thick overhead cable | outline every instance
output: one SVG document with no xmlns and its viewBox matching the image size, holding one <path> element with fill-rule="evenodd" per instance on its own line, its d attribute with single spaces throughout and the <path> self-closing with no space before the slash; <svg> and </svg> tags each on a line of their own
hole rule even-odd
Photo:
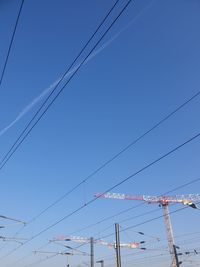
<svg viewBox="0 0 200 267">
<path fill-rule="evenodd" d="M 106 193 L 118 187 L 129 180 L 133 178 L 147 169 L 151 167 L 162 160 L 175 152 L 184 146 L 195 140 L 199 137 L 200 137 L 200 131 L 199 133 L 195 135 L 181 144 L 172 149 L 158 158 L 132 174 L 122 180 L 106 190 L 104 193 Z M 23 243 L 23 245 L 12 250 L 2 257 L 0 259 L 4 258 L 10 255 L 21 247 L 25 245 L 36 238 L 54 227 L 65 220 L 84 209 L 85 208 L 90 205 L 98 199 L 99 199 L 99 197 L 95 197 L 91 199 L 91 200 L 84 204 L 80 206 L 57 221 L 42 230 Z M 176 213 L 174 212 L 180 211 L 190 206 L 187 206 L 172 212 L 170 213 Z M 146 223 L 155 220 L 155 219 L 150 219 L 144 223 L 134 226 L 135 227 Z M 156 217 L 156 219 L 160 218 L 164 216 L 162 215 L 163 216 Z M 127 230 L 133 228 L 133 227 L 129 228 L 124 229 Z"/>
<path fill-rule="evenodd" d="M 140 140 L 159 126 L 185 106 L 200 95 L 200 91 L 199 91 L 191 97 L 179 106 L 165 117 L 148 130 L 140 136 L 133 141 L 119 152 L 116 154 L 103 164 L 90 174 L 87 176 L 80 182 L 70 190 L 60 197 L 55 201 L 48 206 L 37 215 L 29 221 L 30 224 L 33 220 L 34 221 L 48 210 L 54 206 L 61 201 L 78 188 L 84 183 L 91 178 L 101 170 L 113 161 L 123 153 L 126 151 Z M 142 203 L 135 206 L 138 207 L 144 204 Z M 127 209 L 127 211 L 133 209 L 134 207 L 130 207 L 132 208 Z M 122 211 L 122 213 L 126 212 L 126 211 Z M 187 183 L 190 184 L 190 183 L 191 182 Z M 2 168 L 1 166 L 0 169 Z M 113 216 L 108 216 L 111 217 Z"/>
<path fill-rule="evenodd" d="M 160 215 L 160 216 L 155 217 L 147 220 L 143 222 L 136 224 L 132 226 L 127 227 L 122 230 L 120 230 L 120 232 L 124 232 L 124 231 L 132 229 L 140 226 L 151 222 L 159 219 L 164 217 L 164 215 Z M 185 207 L 180 208 L 173 211 L 170 211 L 169 214 L 174 214 L 181 211 L 187 209 L 185 208 L 189 208 L 189 206 L 185 206 Z M 101 239 L 109 237 L 114 235 L 114 233 L 113 233 L 111 234 L 110 234 L 100 237 Z M 200 203 L 199 201 L 198 203 Z"/>
<path fill-rule="evenodd" d="M 48 210 L 54 206 L 65 198 L 74 191 L 80 186 L 84 183 L 91 178 L 101 170 L 108 165 L 122 154 L 147 135 L 171 117 L 189 103 L 200 95 L 200 91 L 196 93 L 191 97 L 166 116 L 153 126 L 133 141 L 112 157 L 97 168 L 97 169 L 87 176 L 79 183 L 70 190 L 56 200 L 44 209 L 37 215 L 28 222 L 30 223 L 38 218 Z M 17 144 L 20 139 L 28 128 L 44 106 L 51 95 L 56 89 L 61 81 L 65 78 L 66 75 L 87 46 L 97 32 L 116 5 L 118 2 L 117 0 L 111 9 L 110 9 L 108 13 L 100 24 L 97 29 L 93 34 L 72 63 L 68 69 L 63 75 L 62 77 L 56 85 L 53 90 L 28 124 L 15 142 L 1 161 L 0 164 L 0 169 L 2 169 L 7 162 L 21 144 L 27 136 L 27 135 L 24 137 L 22 141 L 17 145 Z M 15 150 L 12 152 L 13 148 Z M 139 206 L 141 205 L 143 204 L 139 204 Z M 17 146 L 15 149 L 16 144 Z M 31 129 L 32 130 L 33 126 Z"/>
<path fill-rule="evenodd" d="M 13 43 L 15 37 L 16 31 L 18 24 L 19 20 L 22 10 L 24 3 L 25 0 L 22 0 L 21 3 L 17 17 L 15 24 L 13 33 L 11 39 L 7 53 L 3 68 L 0 79 L 0 86 L 1 86 L 5 72 L 7 65 L 9 57 Z"/>
<path fill-rule="evenodd" d="M 83 184 L 91 178 L 101 170 L 108 165 L 126 151 L 151 132 L 171 117 L 189 103 L 200 95 L 200 91 L 199 91 L 196 93 L 191 97 L 166 116 L 157 123 L 152 127 L 145 132 L 137 138 L 112 157 L 107 161 L 101 165 L 97 169 L 87 176 L 75 186 L 48 206 L 32 219 L 29 223 L 35 220 L 43 214 L 48 210 L 54 206 L 65 198 L 73 192 Z M 1 166 L 0 167 L 0 171 L 1 170 L 10 157 L 3 163 L 3 165 Z M 2 164 L 3 161 L 3 159 L 0 163 L 0 165 Z M 137 206 L 143 205 L 142 203 Z M 15 152 L 12 152 L 11 157 L 12 155 Z M 4 159 L 6 157 L 5 155 Z"/>
<path fill-rule="evenodd" d="M 65 78 L 66 76 L 70 71 L 76 62 L 88 46 L 101 27 L 112 12 L 116 6 L 118 4 L 119 0 L 117 0 L 108 12 L 92 35 L 90 37 L 86 43 L 75 58 L 67 69 L 62 75 L 50 93 L 36 112 L 32 118 L 25 127 L 16 140 L 13 144 L 0 162 L 0 169 L 4 168 L 3 167 L 18 148 L 23 142 L 32 130 L 37 124 L 50 107 L 57 98 L 65 88 L 65 87 L 71 80 L 90 56 L 97 46 L 107 33 L 115 22 L 115 20 L 108 29 L 102 36 L 99 41 L 98 41 L 94 47 L 85 58 L 78 66 L 74 71 L 70 78 L 67 81 L 62 87 L 53 99 L 47 106 L 40 116 L 39 115 L 42 110 L 51 98 L 51 97 Z M 30 127 L 31 127 L 29 131 L 26 134 L 26 132 L 29 128 Z M 32 124 L 36 118 L 36 122 L 32 125 Z M 23 139 L 20 141 L 21 137 Z M 39 116 L 38 120 L 37 116 Z M 126 10 L 126 5 L 125 8 Z M 118 19 L 117 17 L 116 20 Z"/>
<path fill-rule="evenodd" d="M 36 125 L 47 111 L 57 98 L 62 92 L 66 86 L 76 74 L 79 70 L 84 64 L 96 48 L 98 45 L 104 38 L 111 29 L 115 24 L 128 7 L 134 0 L 129 0 L 124 6 L 115 18 L 110 25 L 105 31 L 87 55 L 79 65 L 78 67 L 56 95 L 53 99 L 48 105 L 43 112 L 29 130 L 23 138 L 17 145 L 9 156 L 5 156 L 5 161 L 0 162 L 1 165 L 0 170 L 1 170 L 6 163 L 17 149 L 29 134 Z M 6 257 L 8 256 L 18 249 L 20 248 L 18 247 L 9 252 L 5 256 L 1 257 L 1 259 Z M 81 207 L 79 208 L 73 212 L 72 211 L 73 214 L 77 212 L 83 208 Z M 36 238 L 36 235 L 35 237 L 28 240 L 27 239 L 28 242 Z M 76 188 L 82 184 L 82 181 L 80 184 L 76 186 Z M 75 189 L 75 188 L 71 190 L 72 191 L 76 190 Z M 23 244 L 24 246 L 27 242 L 26 242 Z M 72 215 L 71 213 L 70 217 Z M 55 226 L 57 224 L 56 222 Z M 39 236 L 41 234 L 40 232 Z"/>
</svg>

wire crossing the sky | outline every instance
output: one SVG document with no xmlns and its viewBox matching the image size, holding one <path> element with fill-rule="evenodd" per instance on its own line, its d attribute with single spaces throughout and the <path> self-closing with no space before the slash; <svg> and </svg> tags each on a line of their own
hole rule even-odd
<svg viewBox="0 0 200 267">
<path fill-rule="evenodd" d="M 14 40 L 16 32 L 20 17 L 24 3 L 25 0 L 22 0 L 21 3 L 17 17 L 15 24 L 13 33 L 11 39 L 7 53 L 3 68 L 0 79 L 0 87 L 1 85 L 3 80 L 7 65 L 11 50 Z"/>
<path fill-rule="evenodd" d="M 28 132 L 27 134 L 25 134 L 34 121 L 48 102 L 51 98 L 51 97 L 65 78 L 66 76 L 83 53 L 97 33 L 102 26 L 110 15 L 117 5 L 119 1 L 120 0 L 117 0 L 100 23 L 97 28 L 91 36 L 83 47 L 75 58 L 67 69 L 62 75 L 61 77 L 53 88 L 49 95 L 46 98 L 42 104 L 28 123 L 18 137 L 5 155 L 0 162 L 0 170 L 4 166 L 17 149 L 23 142 L 32 130 L 37 124 L 58 96 L 64 89 L 68 82 L 63 86 L 59 93 L 55 96 L 51 102 L 47 107 L 42 113 Z M 82 65 L 80 64 L 73 74 L 75 75 L 76 73 Z M 86 57 L 86 59 L 83 63 L 87 60 L 93 51 Z M 72 75 L 69 80 L 67 81 L 71 80 Z M 21 137 L 22 141 L 20 142 Z M 24 133 L 25 135 L 23 138 Z"/>
<path fill-rule="evenodd" d="M 195 135 L 189 139 L 172 149 L 155 160 L 146 165 L 142 168 L 125 178 L 120 181 L 103 192 L 103 194 L 107 193 L 118 187 L 126 182 L 131 179 L 135 178 L 136 176 L 159 162 L 169 156 L 183 147 L 188 144 L 200 137 L 200 131 L 199 133 Z M 76 209 L 66 215 L 54 223 L 45 228 L 24 242 L 23 244 L 16 248 L 11 251 L 2 257 L 0 259 L 2 259 L 10 255 L 25 245 L 41 235 L 57 225 L 69 218 L 75 214 L 76 214 L 99 199 L 101 197 L 99 196 L 93 198 L 89 201 L 83 205 L 82 205 Z M 187 207 L 180 209 L 181 210 L 185 208 Z"/>
<path fill-rule="evenodd" d="M 170 113 L 162 119 L 141 135 L 138 137 L 116 154 L 106 161 L 90 174 L 87 176 L 79 183 L 70 190 L 56 200 L 48 206 L 37 215 L 28 222 L 30 223 L 34 221 L 47 211 L 65 198 L 73 192 L 83 184 L 108 165 L 122 154 L 132 147 L 138 142 L 146 136 L 153 131 L 170 118 L 174 115 L 184 107 L 199 96 L 200 95 L 200 91 L 198 91 L 198 92 L 184 102 L 176 108 Z M 47 98 L 31 120 L 20 135 L 12 146 L 6 154 L 0 163 L 0 169 L 2 169 L 7 162 L 30 133 L 40 119 L 44 114 L 45 112 L 40 117 L 29 131 L 18 145 L 17 144 L 18 142 L 31 124 L 37 116 L 53 92 L 55 91 L 59 84 L 70 70 L 74 64 L 86 48 L 100 28 L 113 10 L 119 1 L 116 1 L 96 30 L 89 39 L 78 55 L 67 70 L 54 88 L 50 95 Z"/>
</svg>

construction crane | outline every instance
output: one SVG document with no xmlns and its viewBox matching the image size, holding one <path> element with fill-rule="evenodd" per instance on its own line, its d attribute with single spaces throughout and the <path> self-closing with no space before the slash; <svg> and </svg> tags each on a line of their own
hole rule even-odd
<svg viewBox="0 0 200 267">
<path fill-rule="evenodd" d="M 200 194 L 177 195 L 173 196 L 158 196 L 136 195 L 131 195 L 116 193 L 112 193 L 108 192 L 106 193 L 97 193 L 96 192 L 95 197 L 100 198 L 121 199 L 119 200 L 135 200 L 144 201 L 150 204 L 158 204 L 162 207 L 163 211 L 163 215 L 165 223 L 167 235 L 169 250 L 172 257 L 172 267 L 178 267 L 179 265 L 177 258 L 176 247 L 174 243 L 174 240 L 172 226 L 169 213 L 169 207 L 168 209 L 169 204 L 175 203 L 179 203 L 185 205 L 187 205 L 195 209 L 199 209 L 195 203 L 196 202 L 200 201 Z"/>
<path fill-rule="evenodd" d="M 55 238 L 51 241 L 72 241 L 80 243 L 90 243 L 90 238 L 88 238 L 77 236 L 60 236 Z M 120 243 L 120 247 L 122 248 L 126 248 L 133 249 L 140 248 L 140 245 L 145 243 L 145 241 L 140 241 L 142 242 L 136 242 L 124 243 Z M 109 248 L 116 248 L 116 243 L 114 242 L 107 242 L 103 240 L 99 239 L 94 239 L 93 241 L 94 243 L 103 245 L 108 247 Z M 142 248 L 140 249 L 144 249 L 146 248 Z"/>
</svg>

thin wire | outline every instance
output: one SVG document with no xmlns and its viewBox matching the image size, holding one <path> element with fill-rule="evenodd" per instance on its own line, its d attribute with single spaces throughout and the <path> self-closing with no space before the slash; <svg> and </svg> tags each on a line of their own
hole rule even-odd
<svg viewBox="0 0 200 267">
<path fill-rule="evenodd" d="M 4 76 L 8 61 L 11 50 L 15 36 L 17 28 L 19 21 L 19 20 L 22 10 L 24 3 L 25 0 L 22 0 L 21 3 L 17 17 L 15 24 L 13 33 L 11 39 L 7 53 L 6 58 L 5 60 L 3 69 L 1 75 L 0 82 L 0 86 L 1 86 Z"/>
<path fill-rule="evenodd" d="M 151 128 L 137 138 L 116 154 L 90 174 L 87 176 L 79 183 L 70 190 L 63 195 L 51 204 L 44 209 L 37 215 L 28 222 L 28 224 L 29 224 L 34 221 L 51 208 L 60 202 L 87 181 L 113 161 L 135 144 L 147 135 L 154 130 L 163 123 L 171 117 L 189 103 L 200 95 L 200 91 L 199 91 L 191 97 L 165 117 L 157 123 Z M 135 208 L 135 207 L 133 207 L 126 210 L 128 211 Z M 140 204 L 136 206 L 137 207 L 138 207 L 144 204 Z M 100 223 L 104 221 L 104 220 L 101 221 L 97 223 Z M 2 168 L 5 164 L 0 168 L 1 170 Z M 110 216 L 110 218 L 113 218 L 113 216 Z M 2 162 L 1 160 L 0 164 L 0 166 Z M 13 154 L 12 152 L 11 156 Z M 127 211 L 122 212 L 123 213 Z M 85 230 L 84 227 L 83 230 Z M 82 230 L 83 229 L 79 230 L 82 231 Z"/>
<path fill-rule="evenodd" d="M 28 224 L 32 223 L 34 221 L 47 211 L 65 198 L 73 192 L 83 184 L 91 178 L 101 170 L 117 158 L 140 140 L 146 136 L 148 134 L 159 126 L 168 119 L 185 106 L 193 100 L 200 95 L 200 91 L 187 100 L 173 111 L 157 123 L 151 128 L 144 133 L 133 141 L 123 149 L 99 167 L 89 175 L 86 177 L 79 183 L 74 187 L 59 198 L 51 204 L 44 209 L 37 215 L 28 222 Z M 110 216 L 94 224 L 92 224 L 77 231 L 82 231 L 94 226 L 114 217 L 141 206 L 144 203 L 141 203 L 122 212 L 112 216 Z M 24 227 L 21 228 L 18 233 L 21 232 L 21 231 Z M 197 181 L 200 180 L 200 179 L 195 180 Z M 190 184 L 189 182 L 188 185 Z"/>
<path fill-rule="evenodd" d="M 137 227 L 151 222 L 164 217 L 164 215 L 160 215 L 160 216 L 155 217 L 147 220 L 143 222 L 136 224 L 132 226 L 127 227 L 122 230 L 120 230 L 120 232 L 124 232 L 124 231 L 132 229 Z M 185 207 L 180 208 L 173 211 L 169 212 L 169 214 L 173 214 L 186 209 L 187 208 L 189 208 L 189 206 L 185 206 Z M 114 233 L 106 235 L 100 238 L 103 238 L 101 239 L 109 237 L 114 235 Z M 200 202 L 196 202 L 199 203 L 200 203 Z"/>
<path fill-rule="evenodd" d="M 133 178 L 140 173 L 154 165 L 163 159 L 167 157 L 187 144 L 193 141 L 199 137 L 200 137 L 200 133 L 199 133 L 194 136 L 163 155 L 158 158 L 145 166 L 129 176 L 114 185 L 106 190 L 104 193 L 106 193 L 118 187 L 129 180 Z M 85 208 L 90 205 L 98 199 L 99 199 L 99 196 L 93 198 L 85 204 L 79 207 L 66 215 L 54 223 L 45 228 L 33 236 L 22 244 L 21 246 L 14 249 L 2 257 L 0 259 L 4 258 L 10 255 L 20 248 L 44 233 L 54 227 L 68 218 L 79 212 Z M 148 222 L 155 220 L 155 218 L 154 218 L 137 225 L 130 227 L 126 228 L 126 230 L 131 229 L 134 227 L 139 226 Z M 158 216 L 160 217 L 156 217 L 156 219 L 163 217 L 164 216 Z M 178 211 L 186 208 L 188 207 L 184 207 L 184 208 L 178 210 Z M 170 213 L 174 213 L 176 212 L 172 212 Z"/>
<path fill-rule="evenodd" d="M 65 87 L 71 80 L 79 70 L 84 64 L 89 57 L 93 52 L 101 41 L 107 34 L 114 25 L 125 11 L 131 3 L 134 0 L 129 0 L 124 6 L 107 29 L 102 35 L 100 38 L 93 47 L 88 54 L 80 64 L 76 70 L 67 81 L 57 94 L 49 104 L 33 125 L 26 134 L 23 138 L 14 149 L 13 151 L 4 162 L 0 168 L 0 171 L 6 163 L 17 149 L 29 134 L 35 126 L 40 120 L 54 102 L 64 89 Z M 82 209 L 82 207 L 80 207 L 71 214 L 70 216 L 75 213 Z M 71 190 L 70 192 L 73 192 L 76 188 L 82 184 L 82 181 L 81 183 Z M 20 247 L 18 247 L 14 249 L 12 253 L 18 249 Z M 8 253 L 5 257 L 8 255 L 10 255 L 10 253 Z M 28 240 L 31 241 L 32 239 L 32 238 Z M 84 207 L 87 205 L 85 204 L 83 207 Z M 27 243 L 26 241 L 23 245 Z M 34 239 L 36 237 L 35 235 Z"/>
<path fill-rule="evenodd" d="M 14 265 L 15 265 L 25 259 L 31 256 L 32 256 L 32 252 L 30 252 L 30 253 L 24 256 L 12 263 L 6 266 L 8 267 Z M 42 249 L 46 247 L 51 243 L 49 242 L 46 243 L 38 248 L 36 249 L 38 250 Z"/>
<path fill-rule="evenodd" d="M 74 191 L 81 185 L 91 178 L 101 170 L 117 158 L 140 140 L 143 138 L 163 123 L 181 109 L 193 100 L 200 95 L 200 91 L 195 94 L 189 99 L 179 106 L 173 111 L 157 123 L 151 128 L 144 133 L 133 141 L 123 149 L 112 157 L 89 175 L 82 180 L 82 181 L 69 191 L 67 192 L 55 201 L 33 218 L 29 221 L 29 224 L 34 221 L 47 211 L 65 198 Z M 94 34 L 93 34 L 79 54 L 73 62 L 69 68 L 62 77 L 59 82 L 55 87 L 52 92 L 55 90 L 61 81 L 69 71 L 70 69 L 79 57 L 88 44 L 102 24 L 103 22 L 98 26 L 98 27 Z M 32 122 L 38 114 L 40 110 L 39 110 L 27 126 L 13 145 L 0 163 L 0 165 L 2 164 L 17 143 L 28 128 Z M 117 3 L 118 1 L 115 4 L 106 16 L 103 21 L 104 21 L 111 12 Z M 22 231 L 24 227 L 22 227 L 17 233 L 17 234 L 21 232 Z M 42 108 L 46 103 L 45 101 L 41 107 Z M 128 211 L 136 207 L 134 207 L 127 210 Z M 100 223 L 104 221 L 104 220 L 101 221 L 97 223 Z M 80 231 L 84 230 L 84 228 L 83 227 Z M 16 148 L 15 150 L 11 155 L 16 151 Z M 1 170 L 2 168 L 5 164 L 0 168 Z M 110 216 L 111 219 L 114 216 Z M 91 225 L 87 227 L 91 227 L 93 225 Z M 51 95 L 49 95 L 48 100 L 50 96 Z M 122 213 L 126 212 L 126 211 L 122 212 Z M 140 206 L 139 204 L 138 207 Z"/>
<path fill-rule="evenodd" d="M 39 265 L 39 264 L 48 260 L 57 256 L 57 254 L 54 255 L 46 257 L 43 259 L 37 261 L 31 264 L 23 266 L 26 267 L 30 267 L 35 265 Z"/>
<path fill-rule="evenodd" d="M 94 33 L 91 36 L 86 43 L 72 62 L 65 72 L 64 72 L 59 80 L 53 88 L 51 92 L 47 97 L 40 107 L 36 112 L 32 118 L 28 123 L 24 129 L 5 155 L 2 160 L 1 159 L 0 165 L 4 165 L 0 168 L 1 170 L 2 168 L 5 164 L 3 164 L 4 160 L 5 162 L 9 161 L 5 159 L 9 158 L 8 159 L 11 157 L 8 157 L 11 152 L 14 148 L 14 152 L 16 151 L 15 146 L 18 148 L 17 144 L 24 134 L 29 127 L 34 121 L 37 117 L 40 112 L 46 104 L 50 98 L 64 79 L 65 77 L 69 72 L 75 63 L 77 61 L 88 46 L 101 27 L 112 12 L 116 6 L 118 4 L 119 0 L 117 0 L 106 15 L 98 26 Z M 31 129 L 32 130 L 49 108 L 56 99 L 61 92 L 71 79 L 71 77 L 75 75 L 82 65 L 82 63 L 80 63 L 80 64 L 76 70 L 67 82 L 62 88 L 59 93 L 51 102 L 36 122 Z M 85 58 L 84 63 L 90 55 L 93 51 Z M 29 132 L 28 132 L 22 140 L 23 140 L 28 136 Z M 21 144 L 23 141 L 19 143 Z"/>
<path fill-rule="evenodd" d="M 88 46 L 99 30 L 110 15 L 117 5 L 120 0 L 117 0 L 108 12 L 100 23 L 97 28 L 94 32 L 90 37 L 86 43 L 82 48 L 71 64 L 61 77 L 58 82 L 54 87 L 50 94 L 48 96 L 43 103 L 29 122 L 19 136 L 6 154 L 3 158 L 0 163 L 1 166 L 5 160 L 21 138 L 26 131 L 34 120 L 45 105 L 52 95 L 56 90 L 65 77 L 69 72 L 75 63 L 77 61 Z M 43 210 L 36 216 L 31 219 L 26 225 L 26 226 L 34 221 L 49 209 L 58 203 L 61 199 L 58 200 Z M 19 231 L 14 235 L 18 235 L 24 228 L 24 226 L 19 229 Z M 5 164 L 4 165 L 0 167 L 0 171 L 2 169 Z M 75 190 L 74 188 L 69 194 Z M 23 141 L 25 139 L 24 137 Z"/>
<path fill-rule="evenodd" d="M 140 207 L 147 204 L 145 203 L 147 202 L 143 202 L 138 205 L 125 210 L 121 212 L 115 214 L 111 216 L 107 217 L 96 223 L 94 223 L 90 225 L 78 230 L 77 232 L 79 232 L 83 230 L 85 230 L 89 228 L 97 225 L 102 222 L 109 220 L 111 218 L 113 218 L 126 212 L 136 208 Z M 188 186 L 196 182 L 200 181 L 200 178 L 196 178 L 198 179 L 193 179 L 192 181 L 185 183 L 173 189 L 168 191 L 161 194 L 159 196 L 166 195 L 173 192 Z M 128 218 L 124 219 L 118 222 L 121 223 L 126 222 L 143 216 L 154 213 L 155 212 L 161 210 L 158 208 L 153 210 Z M 100 232 L 98 232 L 98 234 L 102 232 L 104 232 L 109 229 L 113 227 L 113 225 L 110 225 L 105 228 Z M 76 233 L 76 231 L 74 231 L 73 234 Z M 175 205 L 174 203 L 173 205 Z"/>
<path fill-rule="evenodd" d="M 68 84 L 69 84 L 72 79 L 78 72 L 99 44 L 107 34 L 117 21 L 126 9 L 131 3 L 131 2 L 135 0 L 129 0 L 108 28 L 102 35 L 100 38 L 93 47 L 88 54 L 79 65 L 72 75 L 70 77 L 61 88 L 60 90 L 50 102 L 36 121 L 31 127 L 22 139 L 16 146 L 10 154 L 8 157 L 9 152 L 8 152 L 0 163 L 1 166 L 0 169 L 1 170 L 12 156 L 19 147 L 27 137 L 33 129 L 45 114 L 59 96 L 63 91 Z"/>
</svg>

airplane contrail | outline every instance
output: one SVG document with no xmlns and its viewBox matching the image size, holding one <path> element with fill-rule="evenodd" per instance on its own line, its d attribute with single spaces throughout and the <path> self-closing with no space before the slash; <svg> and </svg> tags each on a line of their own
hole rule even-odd
<svg viewBox="0 0 200 267">
<path fill-rule="evenodd" d="M 15 119 L 0 131 L 0 136 L 4 135 L 7 131 L 11 128 L 23 117 L 37 104 L 52 90 L 53 90 L 56 85 L 60 82 L 61 78 L 59 78 L 47 88 L 39 95 L 36 97 L 21 111 L 19 113 Z M 99 48 L 91 54 L 85 62 L 84 65 L 86 64 L 92 59 L 96 56 L 107 47 L 125 31 L 136 21 L 137 21 L 142 14 L 147 11 L 156 0 L 154 0 L 150 2 L 150 4 L 145 7 L 139 12 L 137 16 L 133 18 L 130 22 L 117 33 L 106 42 Z M 76 71 L 79 66 L 80 66 L 81 62 L 80 62 L 69 71 L 65 76 L 63 80 L 64 81 L 72 74 Z"/>
</svg>

